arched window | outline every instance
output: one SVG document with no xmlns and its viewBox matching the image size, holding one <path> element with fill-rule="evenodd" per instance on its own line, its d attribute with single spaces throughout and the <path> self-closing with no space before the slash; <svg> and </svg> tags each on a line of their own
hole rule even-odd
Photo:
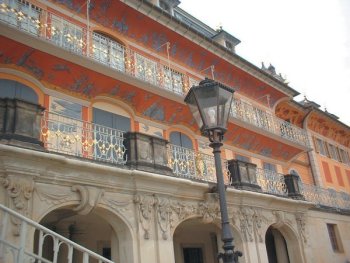
<svg viewBox="0 0 350 263">
<path fill-rule="evenodd" d="M 107 65 L 120 71 L 125 71 L 125 67 L 124 60 L 125 50 L 123 46 L 119 43 L 111 38 L 101 33 L 93 32 L 93 54 L 95 59 L 102 63 Z"/>
<path fill-rule="evenodd" d="M 131 123 L 130 118 L 125 116 L 108 111 L 97 108 L 93 108 L 93 122 L 96 124 L 114 129 L 115 129 L 126 132 L 131 130 Z"/>
<path fill-rule="evenodd" d="M 292 168 L 289 172 L 289 174 L 299 176 L 300 177 L 297 171 L 293 169 Z"/>
<path fill-rule="evenodd" d="M 23 100 L 29 102 L 38 104 L 38 96 L 35 91 L 31 88 L 19 82 L 12 80 L 4 79 L 0 79 L 0 98 L 9 98 L 14 99 L 14 98 Z"/>
<path fill-rule="evenodd" d="M 178 146 L 190 149 L 194 149 L 193 148 L 192 140 L 186 135 L 180 132 L 175 131 L 170 133 L 170 142 L 175 145 Z"/>
</svg>

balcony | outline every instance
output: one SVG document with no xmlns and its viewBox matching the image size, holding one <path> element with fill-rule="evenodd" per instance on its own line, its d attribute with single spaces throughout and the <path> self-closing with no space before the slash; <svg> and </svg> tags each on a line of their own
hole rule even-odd
<svg viewBox="0 0 350 263">
<path fill-rule="evenodd" d="M 70 118 L 46 111 L 38 105 L 14 99 L 0 99 L 0 119 L 4 122 L 0 130 L 0 139 L 2 143 L 51 153 L 75 157 L 84 161 L 97 162 L 120 167 L 126 169 L 141 170 L 159 174 L 193 180 L 204 183 L 215 184 L 216 180 L 215 164 L 213 156 L 170 144 L 164 139 L 135 132 L 125 132 L 88 122 Z M 292 198 L 311 202 L 317 207 L 331 209 L 338 211 L 350 210 L 350 194 L 322 188 L 312 185 L 302 184 L 298 176 L 284 175 L 271 171 L 258 168 L 253 164 L 235 160 L 222 160 L 223 171 L 226 185 L 241 190 L 252 191 L 284 198 Z"/>
<path fill-rule="evenodd" d="M 87 28 L 76 25 L 68 21 L 61 17 L 44 10 L 28 2 L 13 1 L 8 4 L 2 0 L 0 6 L 0 21 L 16 29 L 27 33 L 32 36 L 74 53 L 80 56 L 86 57 L 106 66 L 124 76 L 131 81 L 130 77 L 147 83 L 159 89 L 166 90 L 183 97 L 192 85 L 197 85 L 199 80 L 177 71 L 171 68 L 174 63 L 164 59 L 165 62 L 160 62 L 146 57 L 132 49 L 124 47 L 115 41 L 95 32 L 88 32 Z M 246 103 L 238 99 L 235 99 L 232 106 L 231 117 L 266 132 L 271 135 L 292 142 L 300 147 L 309 148 L 310 144 L 305 130 L 299 128 L 271 114 Z M 90 44 L 87 35 L 92 39 Z"/>
<path fill-rule="evenodd" d="M 231 116 L 235 119 L 242 121 L 263 130 L 278 136 L 278 137 L 286 139 L 294 143 L 305 146 L 308 148 L 311 148 L 308 138 L 306 130 L 302 129 L 267 112 L 253 106 L 249 104 L 238 99 L 234 99 L 231 112 Z"/>
</svg>

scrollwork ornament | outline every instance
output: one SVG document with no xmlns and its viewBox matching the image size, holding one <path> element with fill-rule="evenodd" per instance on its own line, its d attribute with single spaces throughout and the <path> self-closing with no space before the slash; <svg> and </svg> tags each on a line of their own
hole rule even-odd
<svg viewBox="0 0 350 263">
<path fill-rule="evenodd" d="M 238 215 L 240 224 L 240 229 L 243 236 L 246 242 L 251 242 L 254 240 L 253 237 L 253 216 L 254 212 L 252 209 L 252 208 L 247 207 L 243 207 L 238 211 Z"/>
<path fill-rule="evenodd" d="M 34 189 L 34 182 L 32 177 L 25 177 L 13 175 L 9 175 L 1 180 L 4 187 L 7 191 L 8 196 L 10 197 L 9 202 L 10 200 L 9 206 L 13 209 L 25 216 L 30 217 L 29 211 L 30 209 L 30 199 L 32 198 L 32 194 Z M 21 224 L 19 219 L 11 217 L 11 221 L 14 226 L 13 235 L 19 235 L 20 227 Z"/>
<path fill-rule="evenodd" d="M 264 240 L 262 230 L 263 224 L 267 221 L 265 217 L 262 215 L 261 210 L 257 209 L 254 210 L 253 219 L 254 229 L 256 233 L 258 240 L 258 242 L 262 243 Z"/>
<path fill-rule="evenodd" d="M 207 193 L 205 197 L 205 201 L 201 202 L 199 202 L 198 207 L 199 214 L 202 216 L 204 224 L 205 223 L 211 223 L 218 218 L 219 218 L 220 210 L 218 202 L 218 197 L 216 193 Z"/>
<path fill-rule="evenodd" d="M 162 238 L 165 240 L 169 239 L 168 238 L 168 234 L 170 229 L 170 225 L 172 210 L 170 205 L 170 201 L 168 199 L 156 197 L 156 211 L 157 221 L 159 226 L 162 233 Z"/>
<path fill-rule="evenodd" d="M 295 216 L 299 233 L 304 243 L 307 243 L 306 223 L 306 218 L 304 214 L 302 213 L 297 213 Z"/>
<path fill-rule="evenodd" d="M 149 240 L 150 236 L 150 228 L 152 220 L 153 214 L 153 208 L 155 204 L 155 200 L 154 196 L 140 195 L 136 195 L 134 198 L 134 202 L 137 206 L 138 215 L 140 223 L 141 226 L 144 231 L 144 238 Z"/>
</svg>

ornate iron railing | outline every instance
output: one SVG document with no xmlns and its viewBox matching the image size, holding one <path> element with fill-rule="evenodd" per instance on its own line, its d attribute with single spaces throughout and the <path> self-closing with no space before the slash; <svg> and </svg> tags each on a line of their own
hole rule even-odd
<svg viewBox="0 0 350 263">
<path fill-rule="evenodd" d="M 41 132 L 42 140 L 49 151 L 87 158 L 102 161 L 118 164 L 125 164 L 126 160 L 126 150 L 123 144 L 123 132 L 118 130 L 96 124 L 74 119 L 50 112 L 45 112 L 42 118 Z"/>
<path fill-rule="evenodd" d="M 257 168 L 256 171 L 257 175 L 256 177 L 257 179 L 257 183 L 261 188 L 264 193 L 272 194 L 282 196 L 287 196 L 288 194 L 287 186 L 286 186 L 283 175 L 273 171 Z"/>
<path fill-rule="evenodd" d="M 16 212 L 0 204 L 0 262 L 7 262 L 20 263 L 27 262 L 50 263 L 57 263 L 59 259 L 60 254 L 64 255 L 64 262 L 70 263 L 77 262 L 73 256 L 78 253 L 82 255 L 80 262 L 85 263 L 90 262 L 107 263 L 113 263 L 113 261 L 107 259 L 85 248 L 31 220 Z M 33 252 L 33 246 L 28 246 L 27 241 L 28 235 L 33 229 L 39 234 L 34 245 L 37 249 Z M 46 251 L 43 254 L 44 244 L 48 242 L 52 242 L 52 259 L 48 259 L 42 255 L 51 251 Z"/>
<path fill-rule="evenodd" d="M 279 136 L 294 142 L 305 146 L 310 147 L 310 145 L 306 130 L 302 129 L 283 120 L 267 112 L 257 108 L 250 104 L 236 98 L 234 98 L 231 113 L 232 117 L 243 121 L 265 130 Z"/>
<path fill-rule="evenodd" d="M 314 185 L 302 184 L 301 189 L 302 195 L 304 196 L 305 200 L 313 203 L 317 206 L 321 206 L 330 207 L 338 209 L 341 209 L 350 210 L 350 196 L 348 193 L 342 192 L 338 192 L 333 189 L 327 189 L 319 187 Z"/>
<path fill-rule="evenodd" d="M 88 32 L 88 28 L 75 25 L 61 17 L 50 13 L 39 8 L 27 1 L 14 1 L 0 0 L 0 21 L 33 35 L 51 42 L 57 46 L 66 49 L 79 55 L 86 56 L 112 69 L 131 76 L 158 87 L 182 96 L 186 94 L 192 84 L 198 82 L 187 75 L 178 72 L 171 69 L 169 61 L 164 64 L 152 59 L 147 58 L 133 50 L 129 49 L 110 39 L 95 32 Z M 301 145 L 310 146 L 306 131 L 280 119 L 273 115 L 237 99 L 235 99 L 232 106 L 231 117 L 236 118 Z M 88 36 L 93 36 L 90 42 Z"/>
<path fill-rule="evenodd" d="M 193 150 L 170 144 L 169 143 L 168 150 L 168 160 L 169 166 L 173 171 L 176 176 L 186 178 L 209 182 L 216 182 L 216 174 L 214 157 L 210 155 L 198 152 Z M 224 179 L 227 184 L 229 183 L 229 172 L 227 166 L 227 161 L 223 159 L 222 164 Z"/>
</svg>

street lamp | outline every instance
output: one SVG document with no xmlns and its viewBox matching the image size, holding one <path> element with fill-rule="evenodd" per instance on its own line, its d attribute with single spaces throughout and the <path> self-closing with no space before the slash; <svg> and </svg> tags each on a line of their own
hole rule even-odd
<svg viewBox="0 0 350 263">
<path fill-rule="evenodd" d="M 206 79 L 200 82 L 198 86 L 192 86 L 185 98 L 185 102 L 189 107 L 200 129 L 202 134 L 208 137 L 214 154 L 217 182 L 217 187 L 219 196 L 222 228 L 222 237 L 224 253 L 220 253 L 218 257 L 222 258 L 224 263 L 238 263 L 238 257 L 243 255 L 238 251 L 234 252 L 233 237 L 230 227 L 228 216 L 224 181 L 221 162 L 221 149 L 223 137 L 226 131 L 234 90 L 218 82 L 206 78 Z"/>
</svg>

